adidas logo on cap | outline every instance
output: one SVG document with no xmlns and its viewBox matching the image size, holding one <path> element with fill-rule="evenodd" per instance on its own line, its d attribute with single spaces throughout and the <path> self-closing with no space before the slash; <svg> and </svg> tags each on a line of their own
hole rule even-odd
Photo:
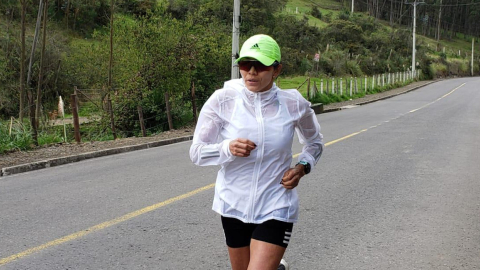
<svg viewBox="0 0 480 270">
<path fill-rule="evenodd" d="M 251 48 L 252 49 L 260 49 L 258 43 L 254 44 Z"/>
</svg>

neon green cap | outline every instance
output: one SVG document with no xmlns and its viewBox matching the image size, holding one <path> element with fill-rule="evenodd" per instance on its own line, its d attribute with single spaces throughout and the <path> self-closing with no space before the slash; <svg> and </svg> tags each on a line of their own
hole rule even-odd
<svg viewBox="0 0 480 270">
<path fill-rule="evenodd" d="M 280 48 L 276 41 L 271 37 L 267 35 L 259 34 L 260 35 L 255 35 L 246 40 L 242 46 L 239 58 L 234 62 L 237 63 L 248 58 L 252 58 L 257 60 L 266 66 L 271 66 L 275 61 L 280 62 L 281 60 L 281 55 Z"/>
</svg>

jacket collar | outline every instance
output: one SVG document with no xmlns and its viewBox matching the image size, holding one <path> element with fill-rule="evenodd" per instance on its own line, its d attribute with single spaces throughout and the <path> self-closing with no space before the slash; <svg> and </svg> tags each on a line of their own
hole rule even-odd
<svg viewBox="0 0 480 270">
<path fill-rule="evenodd" d="M 248 104 L 253 106 L 255 99 L 259 99 L 262 106 L 266 105 L 275 99 L 279 90 L 279 89 L 274 82 L 272 88 L 266 91 L 262 92 L 253 92 L 249 90 L 245 87 L 244 80 L 242 79 L 235 79 L 225 82 L 224 87 L 232 88 L 241 94 L 244 99 Z"/>
</svg>

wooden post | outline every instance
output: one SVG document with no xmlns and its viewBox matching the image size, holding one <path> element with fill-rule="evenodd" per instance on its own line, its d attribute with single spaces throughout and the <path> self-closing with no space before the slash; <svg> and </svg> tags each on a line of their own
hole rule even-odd
<svg viewBox="0 0 480 270">
<path fill-rule="evenodd" d="M 191 97 L 192 101 L 192 105 L 193 115 L 194 123 L 197 123 L 197 112 L 196 101 L 195 88 L 194 81 L 192 81 Z"/>
<path fill-rule="evenodd" d="M 78 143 L 82 142 L 81 141 L 80 133 L 79 120 L 77 108 L 77 103 L 76 98 L 77 100 L 77 96 L 76 94 L 72 94 L 71 97 L 71 103 L 73 118 L 74 131 L 75 141 Z"/>
<path fill-rule="evenodd" d="M 140 126 L 141 128 L 143 138 L 144 137 L 146 137 L 146 131 L 144 121 L 143 114 L 143 110 L 140 104 L 139 106 L 138 104 L 137 109 L 139 117 Z"/>
<path fill-rule="evenodd" d="M 169 100 L 169 96 L 168 92 L 165 92 L 164 96 L 166 105 L 167 115 L 169 127 L 169 130 L 172 130 L 173 128 L 173 124 L 171 114 L 171 112 Z"/>
<path fill-rule="evenodd" d="M 320 93 L 323 94 L 323 79 L 321 79 L 320 88 Z"/>
<path fill-rule="evenodd" d="M 9 129 L 9 136 L 11 136 L 12 129 L 14 117 L 11 117 L 11 121 Z"/>
<path fill-rule="evenodd" d="M 109 111 L 111 123 L 111 124 L 112 133 L 115 141 L 117 138 L 115 126 L 113 110 L 112 102 L 110 96 L 110 94 L 108 94 L 108 101 L 107 99 Z"/>
<path fill-rule="evenodd" d="M 310 100 L 310 89 L 311 85 L 310 84 L 310 78 L 308 78 L 307 89 L 307 100 Z"/>
</svg>

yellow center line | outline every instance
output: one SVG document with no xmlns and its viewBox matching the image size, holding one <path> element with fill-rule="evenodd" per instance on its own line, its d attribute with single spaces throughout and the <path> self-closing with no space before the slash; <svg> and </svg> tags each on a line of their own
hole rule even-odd
<svg viewBox="0 0 480 270">
<path fill-rule="evenodd" d="M 20 258 L 25 257 L 39 251 L 71 241 L 112 226 L 131 219 L 141 215 L 155 210 L 173 203 L 193 196 L 197 194 L 215 187 L 215 183 L 213 183 L 208 185 L 178 196 L 169 199 L 164 201 L 141 209 L 91 227 L 86 229 L 54 240 L 46 243 L 26 250 L 2 259 L 0 259 L 0 266 L 11 262 Z M 378 126 L 377 125 L 345 136 L 341 138 L 326 143 L 325 146 L 329 146 L 336 143 L 347 139 L 367 131 Z M 451 94 L 458 89 L 465 85 L 465 83 L 459 86 L 435 101 L 409 112 L 414 112 L 424 108 L 442 99 Z M 299 157 L 300 153 L 293 155 L 293 158 Z"/>
<path fill-rule="evenodd" d="M 8 263 L 20 258 L 27 256 L 31 254 L 45 249 L 54 246 L 59 245 L 66 242 L 71 241 L 92 233 L 112 226 L 131 219 L 141 215 L 152 211 L 170 204 L 187 198 L 206 190 L 213 188 L 216 184 L 211 184 L 192 191 L 153 205 L 149 206 L 114 219 L 109 221 L 104 222 L 86 229 L 63 237 L 46 243 L 36 247 L 28 249 L 24 251 L 10 256 L 2 259 L 0 259 L 0 266 Z"/>
</svg>

